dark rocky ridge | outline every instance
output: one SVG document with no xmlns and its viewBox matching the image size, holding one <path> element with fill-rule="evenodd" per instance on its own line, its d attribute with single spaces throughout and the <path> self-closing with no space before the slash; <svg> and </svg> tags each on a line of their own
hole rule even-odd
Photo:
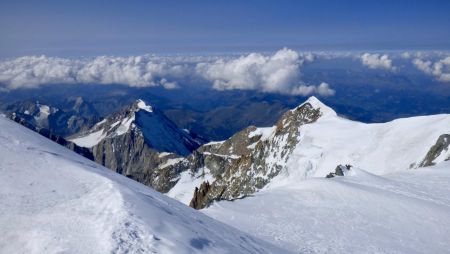
<svg viewBox="0 0 450 254">
<path fill-rule="evenodd" d="M 434 161 L 442 152 L 447 151 L 448 151 L 450 144 L 450 134 L 441 134 L 435 144 L 430 148 L 422 162 L 420 163 L 419 167 L 424 167 L 431 166 L 435 165 Z M 450 156 L 449 158 L 445 158 L 445 160 L 450 160 Z"/>
</svg>

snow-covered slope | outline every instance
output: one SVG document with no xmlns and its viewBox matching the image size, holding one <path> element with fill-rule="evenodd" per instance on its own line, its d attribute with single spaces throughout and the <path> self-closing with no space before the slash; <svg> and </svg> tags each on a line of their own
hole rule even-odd
<svg viewBox="0 0 450 254">
<path fill-rule="evenodd" d="M 201 211 L 215 218 L 249 233 L 301 253 L 434 253 L 450 253 L 450 162 L 444 162 L 435 166 L 399 172 L 383 176 L 377 176 L 353 167 L 347 176 L 328 179 L 324 178 L 315 178 L 274 188 L 268 188 L 242 200 L 216 202 L 210 207 Z"/>
<path fill-rule="evenodd" d="M 271 245 L 214 220 L 178 202 L 82 157 L 3 117 L 0 117 L 0 253 L 284 253 L 282 249 Z"/>
</svg>

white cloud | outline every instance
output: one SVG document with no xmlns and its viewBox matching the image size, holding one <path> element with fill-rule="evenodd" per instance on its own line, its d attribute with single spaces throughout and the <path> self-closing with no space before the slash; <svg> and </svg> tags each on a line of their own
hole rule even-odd
<svg viewBox="0 0 450 254">
<path fill-rule="evenodd" d="M 234 89 L 251 90 L 257 90 L 265 92 L 272 92 L 284 94 L 301 95 L 307 95 L 318 92 L 318 87 L 304 85 L 300 79 L 301 74 L 300 69 L 303 63 L 313 61 L 314 57 L 312 54 L 308 54 L 302 55 L 295 51 L 285 48 L 271 55 L 265 55 L 258 53 L 253 53 L 236 58 L 227 60 L 221 59 L 207 63 L 199 63 L 196 67 L 196 72 L 205 79 L 213 82 L 213 87 L 218 90 L 230 90 Z M 331 93 L 322 93 L 324 94 L 331 95 Z M 327 90 L 324 87 L 321 91 Z"/>
<path fill-rule="evenodd" d="M 412 61 L 415 66 L 420 70 L 428 74 L 432 74 L 433 72 L 432 66 L 432 62 L 431 61 L 427 61 L 417 58 Z"/>
<path fill-rule="evenodd" d="M 366 53 L 362 55 L 361 54 L 361 58 L 362 64 L 372 69 L 383 69 L 393 71 L 397 69 L 392 65 L 392 61 L 387 54 L 383 54 L 383 55 L 375 53 L 375 54 Z"/>
<path fill-rule="evenodd" d="M 245 55 L 177 56 L 166 57 L 149 55 L 126 57 L 119 57 L 103 56 L 85 59 L 75 59 L 41 56 L 28 56 L 0 61 L 0 84 L 9 89 L 38 87 L 45 84 L 120 84 L 135 87 L 144 87 L 161 86 L 167 89 L 179 88 L 180 81 L 205 80 L 211 83 L 213 88 L 219 90 L 244 89 L 275 93 L 298 95 L 308 95 L 314 93 L 324 96 L 331 96 L 335 92 L 325 83 L 316 86 L 308 85 L 301 81 L 300 67 L 305 63 L 314 61 L 315 55 L 311 53 L 301 53 L 285 48 L 270 55 L 258 53 L 253 53 Z"/>
<path fill-rule="evenodd" d="M 0 62 L 0 83 L 6 84 L 9 89 L 36 87 L 43 84 L 121 84 L 136 87 L 158 86 L 161 85 L 173 88 L 177 87 L 176 81 L 169 81 L 171 77 L 174 79 L 184 75 L 186 71 L 186 67 L 182 65 L 171 64 L 161 61 L 152 61 L 149 56 L 125 57 L 107 57 L 103 56 L 85 60 L 40 56 L 28 56 Z"/>
<path fill-rule="evenodd" d="M 401 55 L 402 58 L 407 59 L 411 58 L 411 53 L 406 51 L 407 52 L 403 52 Z"/>
<path fill-rule="evenodd" d="M 317 88 L 317 92 L 319 95 L 326 96 L 331 96 L 335 95 L 335 90 L 331 89 L 328 83 L 322 82 Z"/>
<path fill-rule="evenodd" d="M 171 90 L 169 89 L 174 89 L 178 88 L 178 86 L 176 82 L 170 82 L 168 81 L 164 78 L 160 80 L 160 84 L 166 89 Z"/>
<path fill-rule="evenodd" d="M 438 80 L 444 82 L 450 82 L 450 56 L 447 57 L 437 61 L 433 62 L 430 60 L 423 60 L 419 58 L 417 58 L 412 61 L 415 66 L 420 70 L 427 74 L 432 75 Z"/>
<path fill-rule="evenodd" d="M 305 96 L 313 94 L 317 94 L 325 97 L 327 96 L 331 96 L 335 95 L 335 90 L 331 89 L 328 83 L 322 82 L 319 86 L 315 86 L 309 85 L 311 86 L 303 85 L 299 86 L 293 89 L 291 93 L 294 95 L 300 95 Z"/>
</svg>

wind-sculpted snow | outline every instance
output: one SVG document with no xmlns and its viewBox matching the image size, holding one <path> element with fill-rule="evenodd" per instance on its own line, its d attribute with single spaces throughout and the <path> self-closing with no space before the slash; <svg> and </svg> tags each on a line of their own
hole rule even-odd
<svg viewBox="0 0 450 254">
<path fill-rule="evenodd" d="M 353 167 L 347 176 L 331 178 L 316 178 L 263 190 L 250 197 L 232 202 L 226 201 L 218 202 L 203 211 L 210 216 L 249 233 L 290 249 L 307 253 L 447 253 L 450 249 L 450 162 L 445 162 L 437 166 L 406 171 L 384 176 L 377 176 Z"/>
<path fill-rule="evenodd" d="M 134 181 L 113 172 L 68 150 L 5 118 L 0 118 L 0 253 L 284 253 L 283 249 L 273 246 L 214 220 Z"/>
</svg>

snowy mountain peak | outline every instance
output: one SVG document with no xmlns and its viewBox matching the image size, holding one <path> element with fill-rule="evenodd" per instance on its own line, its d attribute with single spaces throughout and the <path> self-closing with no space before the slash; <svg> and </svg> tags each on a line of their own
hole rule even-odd
<svg viewBox="0 0 450 254">
<path fill-rule="evenodd" d="M 329 116 L 337 116 L 337 114 L 334 110 L 323 103 L 316 97 L 315 96 L 311 96 L 304 102 L 294 109 L 291 111 L 294 111 L 302 107 L 307 104 L 311 105 L 313 109 L 319 109 L 322 117 Z"/>
<path fill-rule="evenodd" d="M 136 140 L 138 136 L 143 138 L 148 146 L 157 151 L 162 152 L 169 152 L 181 155 L 186 155 L 203 143 L 191 134 L 180 129 L 169 119 L 161 111 L 154 108 L 140 98 L 132 104 L 120 111 L 110 116 L 98 123 L 89 131 L 78 134 L 72 141 L 77 144 L 84 147 L 94 147 L 105 139 L 111 139 L 125 135 L 131 135 L 129 138 Z"/>
<path fill-rule="evenodd" d="M 106 137 L 111 138 L 118 136 L 123 135 L 128 132 L 135 127 L 136 118 L 137 114 L 142 112 L 143 114 L 154 113 L 153 108 L 144 101 L 142 99 L 138 99 L 133 103 L 122 110 L 106 118 L 94 125 L 91 129 L 86 132 L 79 133 L 72 141 L 77 144 L 84 147 L 92 147 L 96 145 Z"/>
<path fill-rule="evenodd" d="M 138 99 L 135 103 L 138 109 L 141 109 L 151 113 L 153 112 L 153 110 L 152 106 L 148 105 L 146 102 L 141 99 Z"/>
</svg>

